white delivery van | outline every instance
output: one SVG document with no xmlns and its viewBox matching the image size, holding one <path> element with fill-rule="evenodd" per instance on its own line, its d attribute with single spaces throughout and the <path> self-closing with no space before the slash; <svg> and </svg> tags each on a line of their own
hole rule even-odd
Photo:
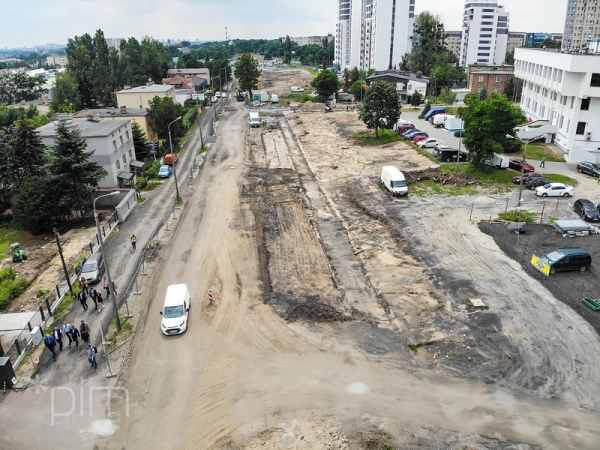
<svg viewBox="0 0 600 450">
<path fill-rule="evenodd" d="M 260 94 L 260 98 L 259 98 L 261 102 L 265 103 L 269 101 L 269 94 L 266 92 L 261 92 Z"/>
<path fill-rule="evenodd" d="M 509 158 L 505 156 L 494 154 L 493 157 L 485 161 L 485 163 L 489 166 L 491 166 L 497 169 L 508 169 L 509 165 Z"/>
<path fill-rule="evenodd" d="M 252 127 L 260 127 L 261 125 L 261 121 L 258 112 L 250 112 L 249 115 L 249 125 Z"/>
<path fill-rule="evenodd" d="M 161 331 L 166 335 L 180 334 L 186 331 L 187 327 L 188 316 L 191 300 L 190 293 L 187 284 L 175 284 L 167 287 L 163 309 L 160 313 L 163 316 L 161 322 Z"/>
<path fill-rule="evenodd" d="M 432 117 L 432 123 L 435 128 L 444 127 L 445 124 L 447 119 L 452 116 L 450 116 L 445 114 L 438 114 Z"/>
<path fill-rule="evenodd" d="M 277 103 L 279 102 L 278 97 L 278 95 L 276 94 L 272 94 L 271 97 L 271 103 Z"/>
<path fill-rule="evenodd" d="M 464 123 L 462 119 L 458 117 L 449 115 L 446 120 L 444 126 L 447 130 L 462 130 L 464 127 Z"/>
<path fill-rule="evenodd" d="M 381 173 L 381 181 L 384 186 L 391 192 L 393 196 L 402 196 L 408 194 L 408 189 L 405 177 L 404 177 L 403 173 L 393 166 L 384 166 Z"/>
</svg>

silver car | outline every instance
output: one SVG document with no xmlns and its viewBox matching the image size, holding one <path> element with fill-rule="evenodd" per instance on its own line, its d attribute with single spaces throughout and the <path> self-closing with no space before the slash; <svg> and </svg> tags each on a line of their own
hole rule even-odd
<svg viewBox="0 0 600 450">
<path fill-rule="evenodd" d="M 87 280 L 89 284 L 94 284 L 99 282 L 105 270 L 105 266 L 103 258 L 101 253 L 97 253 L 89 256 L 85 261 L 82 268 L 81 277 L 83 277 Z"/>
</svg>

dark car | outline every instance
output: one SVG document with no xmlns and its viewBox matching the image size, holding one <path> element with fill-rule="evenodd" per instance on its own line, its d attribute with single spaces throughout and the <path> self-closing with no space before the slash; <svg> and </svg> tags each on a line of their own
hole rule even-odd
<svg viewBox="0 0 600 450">
<path fill-rule="evenodd" d="M 421 131 L 421 130 L 414 128 L 416 129 L 412 129 L 402 134 L 402 135 L 405 139 L 412 140 L 412 135 L 417 133 Z"/>
<path fill-rule="evenodd" d="M 585 173 L 594 177 L 600 177 L 600 165 L 593 163 L 585 161 L 583 161 L 577 164 L 577 171 L 580 173 Z"/>
<path fill-rule="evenodd" d="M 583 272 L 589 269 L 592 262 L 592 259 L 589 253 L 585 250 L 581 248 L 560 248 L 539 257 L 540 266 L 536 266 L 540 271 L 544 268 L 549 271 L 549 274 L 554 274 L 560 271 L 567 271 L 578 270 Z"/>
<path fill-rule="evenodd" d="M 396 132 L 401 135 L 402 134 L 408 132 L 408 131 L 416 129 L 416 128 L 414 125 L 410 124 L 402 124 L 398 126 Z"/>
<path fill-rule="evenodd" d="M 595 205 L 590 201 L 586 199 L 578 199 L 573 206 L 573 210 L 583 219 L 589 221 L 593 221 L 598 222 L 600 219 L 600 213 Z"/>
<path fill-rule="evenodd" d="M 532 177 L 534 178 L 530 178 L 525 182 L 525 186 L 530 189 L 533 190 L 540 186 L 543 186 L 550 183 L 550 181 L 543 177 Z"/>
<path fill-rule="evenodd" d="M 441 148 L 437 149 L 435 156 L 441 161 L 445 162 L 456 161 L 457 155 L 461 154 L 460 155 L 460 161 L 466 161 L 467 157 L 467 153 L 457 149 L 446 147 L 448 148 Z"/>
<path fill-rule="evenodd" d="M 520 176 L 513 177 L 512 181 L 516 184 L 520 184 L 522 178 L 524 184 L 526 184 L 527 180 L 531 178 L 538 177 L 543 177 L 543 175 L 535 172 L 527 172 Z"/>
<path fill-rule="evenodd" d="M 509 161 L 509 168 L 519 171 L 528 172 L 532 172 L 536 169 L 531 165 L 529 164 L 521 158 L 510 158 Z"/>
<path fill-rule="evenodd" d="M 418 136 L 423 135 L 427 135 L 428 137 L 428 133 L 424 131 L 417 130 L 405 135 L 404 136 L 406 140 L 412 141 Z"/>
</svg>

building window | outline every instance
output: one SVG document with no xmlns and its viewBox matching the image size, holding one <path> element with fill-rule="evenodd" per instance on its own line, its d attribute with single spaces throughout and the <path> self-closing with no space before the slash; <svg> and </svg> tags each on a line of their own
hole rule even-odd
<svg viewBox="0 0 600 450">
<path fill-rule="evenodd" d="M 495 82 L 499 82 L 501 81 L 501 77 L 498 75 L 496 75 L 494 79 Z"/>
<path fill-rule="evenodd" d="M 583 135 L 585 132 L 586 122 L 578 122 L 577 125 L 576 131 L 576 135 Z"/>
<path fill-rule="evenodd" d="M 500 92 L 498 91 L 500 91 L 498 87 L 494 87 L 496 88 L 493 88 L 493 92 L 498 93 Z"/>
<path fill-rule="evenodd" d="M 116 165 L 117 171 L 121 170 L 120 169 L 120 161 L 117 159 L 115 163 Z"/>
<path fill-rule="evenodd" d="M 126 130 L 126 140 L 129 141 L 130 139 L 129 132 L 130 131 Z"/>
<path fill-rule="evenodd" d="M 483 77 L 484 76 L 480 75 L 478 77 L 478 82 L 483 82 Z"/>
<path fill-rule="evenodd" d="M 124 155 L 122 156 L 123 164 L 125 165 L 127 162 L 126 155 Z"/>
<path fill-rule="evenodd" d="M 562 129 L 564 122 L 564 116 L 562 115 L 561 114 L 559 127 Z"/>
<path fill-rule="evenodd" d="M 572 97 L 571 99 L 571 103 L 570 108 L 573 109 L 574 105 L 574 98 L 576 97 Z"/>
<path fill-rule="evenodd" d="M 477 93 L 480 94 L 482 92 L 483 88 L 484 87 L 477 87 L 476 90 Z"/>
<path fill-rule="evenodd" d="M 585 110 L 585 111 L 589 110 L 590 103 L 590 99 L 589 97 L 587 98 L 582 99 L 581 104 L 581 110 Z"/>
<path fill-rule="evenodd" d="M 115 150 L 117 149 L 117 145 L 115 140 L 113 140 L 113 149 Z"/>
<path fill-rule="evenodd" d="M 593 87 L 600 87 L 600 73 L 592 73 L 590 86 Z"/>
<path fill-rule="evenodd" d="M 562 103 L 565 107 L 567 103 L 567 96 L 563 96 L 562 101 Z"/>
<path fill-rule="evenodd" d="M 124 142 L 123 141 L 123 137 L 121 136 L 119 136 L 120 140 L 120 144 L 122 147 Z"/>
<path fill-rule="evenodd" d="M 129 159 L 130 161 L 133 160 L 132 152 L 131 148 L 128 152 L 129 156 Z"/>
</svg>

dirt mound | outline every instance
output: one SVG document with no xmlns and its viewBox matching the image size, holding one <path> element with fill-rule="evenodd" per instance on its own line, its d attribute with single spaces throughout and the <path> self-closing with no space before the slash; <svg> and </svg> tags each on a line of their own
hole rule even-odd
<svg viewBox="0 0 600 450">
<path fill-rule="evenodd" d="M 301 107 L 302 111 L 307 111 L 324 110 L 325 105 L 321 103 L 316 103 L 309 100 L 309 101 L 304 102 Z"/>
<path fill-rule="evenodd" d="M 431 180 L 442 185 L 468 186 L 471 185 L 481 185 L 481 180 L 477 178 L 466 175 L 459 174 L 459 175 L 447 173 L 434 169 L 429 168 L 429 169 L 407 172 L 405 174 L 406 179 L 409 184 L 419 182 Z"/>
</svg>

